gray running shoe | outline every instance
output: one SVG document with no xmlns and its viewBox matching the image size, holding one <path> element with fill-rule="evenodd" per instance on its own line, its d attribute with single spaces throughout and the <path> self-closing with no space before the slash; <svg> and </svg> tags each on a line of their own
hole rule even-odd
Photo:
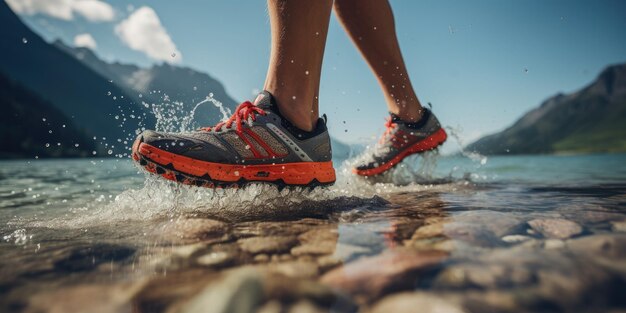
<svg viewBox="0 0 626 313">
<path fill-rule="evenodd" d="M 331 159 L 331 145 L 325 119 L 319 118 L 315 129 L 309 133 L 301 130 L 282 117 L 271 94 L 267 90 L 258 96 L 255 103 L 247 102 L 240 104 L 229 119 L 212 127 L 207 127 L 194 132 L 180 133 L 164 133 L 148 130 L 139 135 L 132 148 L 132 158 L 150 172 L 158 174 L 167 179 L 182 183 L 208 187 L 237 187 L 252 182 L 267 182 L 281 186 L 308 186 L 329 185 L 335 182 L 335 173 Z"/>
<path fill-rule="evenodd" d="M 373 150 L 368 151 L 369 155 L 365 156 L 363 161 L 358 164 L 353 170 L 355 174 L 363 176 L 372 176 L 381 174 L 390 169 L 399 163 L 409 155 L 422 152 L 433 149 L 444 143 L 447 138 L 446 133 L 433 113 L 429 110 L 425 108 L 421 120 L 415 123 L 409 123 L 401 121 L 398 117 L 393 114 L 387 121 L 386 126 L 386 130 L 379 142 Z"/>
</svg>

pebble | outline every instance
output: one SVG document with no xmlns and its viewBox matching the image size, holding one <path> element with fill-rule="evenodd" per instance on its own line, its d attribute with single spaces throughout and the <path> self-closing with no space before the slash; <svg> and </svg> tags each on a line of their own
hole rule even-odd
<svg viewBox="0 0 626 313">
<path fill-rule="evenodd" d="M 256 237 L 246 238 L 238 240 L 238 244 L 242 250 L 254 254 L 265 253 L 269 254 L 286 252 L 290 250 L 298 241 L 295 237 L 287 236 L 269 236 L 265 237 Z"/>
<path fill-rule="evenodd" d="M 228 233 L 229 227 L 226 223 L 220 221 L 201 218 L 192 218 L 188 219 L 181 219 L 165 225 L 164 229 L 164 233 L 173 235 L 174 237 L 182 239 L 200 239 L 200 240 L 212 238 L 221 237 L 225 234 Z"/>
<path fill-rule="evenodd" d="M 583 228 L 578 224 L 569 220 L 556 218 L 554 219 L 535 219 L 528 222 L 530 227 L 547 238 L 564 239 L 570 238 L 577 235 L 581 234 L 583 232 Z"/>
<path fill-rule="evenodd" d="M 254 270 L 244 269 L 232 273 L 223 280 L 217 283 L 210 284 L 203 290 L 191 299 L 183 311 L 186 313 L 217 313 L 240 312 L 254 312 L 261 305 L 264 295 L 263 287 L 261 279 Z"/>
<path fill-rule="evenodd" d="M 201 256 L 196 259 L 196 263 L 200 265 L 209 266 L 216 266 L 223 265 L 232 261 L 236 257 L 232 254 L 224 251 L 218 251 L 216 252 L 212 252 Z"/>
<path fill-rule="evenodd" d="M 581 238 L 569 240 L 567 244 L 569 249 L 584 255 L 591 255 L 597 257 L 603 257 L 611 259 L 623 260 L 626 256 L 626 234 L 618 233 L 611 234 L 603 234 L 583 237 Z"/>
<path fill-rule="evenodd" d="M 373 306 L 371 313 L 386 313 L 390 312 L 397 313 L 412 313 L 416 312 L 425 313 L 468 313 L 468 311 L 464 310 L 460 305 L 454 302 L 431 294 L 418 292 L 412 293 L 405 292 L 389 296 L 384 298 Z"/>
<path fill-rule="evenodd" d="M 511 243 L 519 243 L 532 239 L 532 237 L 521 235 L 508 235 L 501 238 L 504 242 Z"/>
<path fill-rule="evenodd" d="M 515 233 L 524 228 L 524 220 L 512 214 L 486 210 L 478 210 L 474 211 L 470 211 L 461 213 L 452 217 L 453 221 L 457 223 L 476 225 L 488 230 L 492 233 L 499 237 Z"/>
<path fill-rule="evenodd" d="M 494 247 L 503 246 L 503 242 L 494 233 L 480 225 L 462 223 L 458 223 L 449 223 L 444 225 L 444 234 L 449 238 L 465 242 L 471 245 L 483 247 Z"/>
<path fill-rule="evenodd" d="M 626 232 L 626 221 L 616 221 L 611 223 L 612 227 L 612 230 L 618 232 Z"/>
<path fill-rule="evenodd" d="M 346 291 L 351 294 L 367 295 L 369 297 L 375 297 L 381 294 L 388 288 L 394 287 L 397 288 L 413 286 L 422 273 L 424 273 L 447 258 L 448 254 L 440 251 L 416 251 L 405 249 L 395 249 L 393 250 L 388 250 L 378 255 L 370 257 L 364 257 L 340 267 L 333 269 L 322 276 L 320 281 L 333 287 Z"/>
<path fill-rule="evenodd" d="M 565 247 L 565 243 L 563 240 L 557 239 L 546 239 L 544 243 L 544 248 L 547 249 L 560 249 Z"/>
<path fill-rule="evenodd" d="M 298 236 L 299 240 L 302 244 L 291 249 L 291 254 L 295 256 L 310 255 L 325 255 L 332 254 L 335 250 L 337 242 L 338 236 L 336 229 L 321 228 L 308 231 Z"/>
</svg>

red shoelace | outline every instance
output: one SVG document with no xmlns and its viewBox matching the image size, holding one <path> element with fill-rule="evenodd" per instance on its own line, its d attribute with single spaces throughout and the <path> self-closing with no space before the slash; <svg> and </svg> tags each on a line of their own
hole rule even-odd
<svg viewBox="0 0 626 313">
<path fill-rule="evenodd" d="M 214 126 L 201 128 L 201 130 L 207 131 L 211 131 L 213 129 L 216 131 L 220 131 L 222 127 L 231 128 L 233 123 L 237 124 L 236 125 L 236 130 L 239 134 L 243 131 L 242 126 L 243 122 L 248 120 L 250 117 L 254 122 L 257 114 L 266 115 L 265 111 L 249 101 L 247 101 L 242 103 L 238 106 L 233 114 L 227 121 L 223 121 L 218 123 Z"/>
<path fill-rule="evenodd" d="M 391 134 L 397 124 L 394 122 L 393 121 L 391 117 L 387 117 L 385 125 L 386 129 L 379 141 L 380 144 L 383 144 L 389 134 Z"/>
</svg>

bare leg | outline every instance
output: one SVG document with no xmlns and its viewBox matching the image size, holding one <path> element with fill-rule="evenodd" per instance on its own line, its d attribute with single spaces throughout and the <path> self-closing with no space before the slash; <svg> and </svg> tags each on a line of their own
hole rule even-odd
<svg viewBox="0 0 626 313">
<path fill-rule="evenodd" d="M 318 118 L 318 104 L 319 86 L 322 62 L 332 5 L 332 0 L 268 0 L 268 9 L 270 17 L 271 31 L 271 54 L 268 72 L 264 88 L 275 96 L 279 109 L 286 119 L 293 123 L 296 127 L 309 131 L 313 129 Z"/>
<path fill-rule="evenodd" d="M 377 77 L 385 96 L 389 111 L 399 116 L 402 120 L 414 122 L 420 119 L 422 112 L 422 107 L 411 84 L 400 49 L 396 35 L 393 13 L 387 0 L 335 0 L 334 9 L 340 21 L 366 60 Z"/>
</svg>

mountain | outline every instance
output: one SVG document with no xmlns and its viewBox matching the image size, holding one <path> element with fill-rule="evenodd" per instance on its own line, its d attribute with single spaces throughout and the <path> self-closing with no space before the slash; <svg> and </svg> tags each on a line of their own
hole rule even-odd
<svg viewBox="0 0 626 313">
<path fill-rule="evenodd" d="M 73 122 L 77 129 L 82 131 L 75 136 L 96 137 L 100 140 L 111 142 L 106 146 L 97 146 L 100 152 L 112 149 L 116 153 L 127 150 L 120 144 L 115 145 L 117 139 L 128 140 L 135 136 L 135 130 L 145 125 L 153 125 L 154 118 L 148 114 L 143 106 L 135 101 L 123 90 L 110 82 L 98 73 L 53 45 L 49 44 L 23 24 L 4 1 L 0 1 L 0 69 L 0 73 L 11 80 L 15 84 L 21 86 L 55 108 Z M 14 119 L 9 121 L 14 127 L 19 127 L 24 120 Z M 116 95 L 115 99 L 108 94 Z"/>
<path fill-rule="evenodd" d="M 590 84 L 579 91 L 566 95 L 560 93 L 546 100 L 538 107 L 527 113 L 510 127 L 501 132 L 484 137 L 466 147 L 466 150 L 486 154 L 535 154 L 558 153 L 591 153 L 626 152 L 626 64 L 621 64 L 608 67 Z"/>
<path fill-rule="evenodd" d="M 118 62 L 108 63 L 99 58 L 91 49 L 79 47 L 75 48 L 67 46 L 62 41 L 56 40 L 53 45 L 70 55 L 107 79 L 130 95 L 132 99 L 140 103 L 145 102 L 149 104 L 155 103 L 159 104 L 165 101 L 175 101 L 183 104 L 182 110 L 189 113 L 197 103 L 203 100 L 210 94 L 227 108 L 234 109 L 238 103 L 229 96 L 221 83 L 207 74 L 196 71 L 190 68 L 170 65 L 166 63 L 155 65 L 149 68 L 142 68 L 135 65 L 123 64 Z M 205 125 L 212 125 L 219 121 L 222 116 L 218 108 L 212 105 L 197 108 L 194 115 L 194 119 L 198 126 Z M 164 95 L 168 96 L 164 100 Z"/>
<path fill-rule="evenodd" d="M 25 157 L 51 157 L 68 156 L 77 157 L 90 155 L 96 148 L 94 141 L 89 139 L 82 130 L 76 128 L 71 120 L 51 104 L 38 97 L 34 93 L 11 81 L 6 77 L 0 74 L 0 109 L 3 113 L 0 117 L 0 141 L 2 145 L 0 152 L 0 158 Z"/>
</svg>

